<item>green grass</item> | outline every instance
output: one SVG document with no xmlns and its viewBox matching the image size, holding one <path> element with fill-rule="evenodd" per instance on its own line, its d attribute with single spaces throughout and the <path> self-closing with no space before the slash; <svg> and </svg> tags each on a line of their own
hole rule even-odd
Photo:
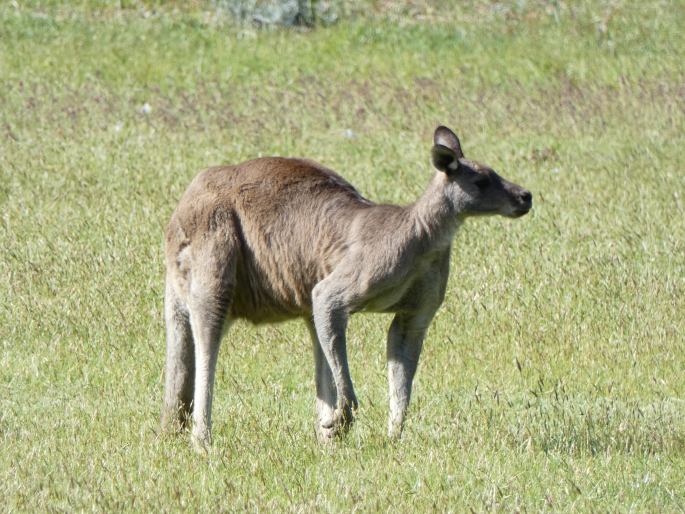
<svg viewBox="0 0 685 514">
<path fill-rule="evenodd" d="M 478 0 L 457 8 L 445 2 L 375 3 L 367 13 L 315 31 L 259 30 L 235 26 L 210 5 L 117 7 L 107 3 L 3 3 L 0 12 L 0 491 L 5 511 L 175 511 L 179 510 L 376 511 L 685 511 L 685 173 L 685 8 L 683 2 L 517 2 L 515 7 Z M 431 132 L 441 122 L 458 130 L 467 156 L 489 163 L 505 177 L 534 191 L 535 209 L 522 220 L 472 220 L 455 241 L 447 299 L 429 331 L 403 441 L 393 444 L 385 438 L 386 402 L 384 342 L 389 316 L 357 316 L 350 322 L 350 361 L 362 409 L 348 438 L 329 448 L 317 445 L 314 435 L 313 361 L 305 328 L 297 323 L 257 327 L 239 323 L 228 333 L 221 350 L 214 407 L 214 446 L 207 458 L 194 454 L 187 439 L 157 435 L 164 358 L 162 232 L 176 202 L 194 174 L 205 166 L 270 154 L 308 156 L 338 170 L 372 200 L 410 203 L 429 180 Z"/>
</svg>

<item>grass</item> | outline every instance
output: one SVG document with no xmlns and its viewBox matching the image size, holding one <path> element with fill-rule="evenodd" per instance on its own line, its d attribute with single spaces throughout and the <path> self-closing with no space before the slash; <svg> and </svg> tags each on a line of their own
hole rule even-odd
<svg viewBox="0 0 685 514">
<path fill-rule="evenodd" d="M 6 511 L 353 511 L 685 511 L 685 215 L 685 67 L 685 9 L 680 2 L 518 2 L 515 7 L 478 0 L 459 8 L 438 2 L 380 2 L 334 26 L 311 31 L 257 30 L 234 25 L 209 4 L 182 5 L 35 2 L 0 5 L 0 494 Z M 522 220 L 476 219 L 464 226 L 455 243 L 447 299 L 428 334 L 404 439 L 396 445 L 385 438 L 386 402 L 384 338 L 389 316 L 356 316 L 350 324 L 350 360 L 362 410 L 350 435 L 330 449 L 315 442 L 313 364 L 305 328 L 297 323 L 255 327 L 240 323 L 227 334 L 220 356 L 214 408 L 214 447 L 206 459 L 193 453 L 187 439 L 157 435 L 164 354 L 162 232 L 176 201 L 196 171 L 208 165 L 270 154 L 308 156 L 338 170 L 370 198 L 384 202 L 410 203 L 428 182 L 431 131 L 442 122 L 458 130 L 467 156 L 483 161 L 534 192 L 535 210 Z"/>
</svg>

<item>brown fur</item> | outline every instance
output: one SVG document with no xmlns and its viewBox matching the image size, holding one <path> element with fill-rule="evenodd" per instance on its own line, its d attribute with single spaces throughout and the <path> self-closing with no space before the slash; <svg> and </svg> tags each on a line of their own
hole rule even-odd
<svg viewBox="0 0 685 514">
<path fill-rule="evenodd" d="M 210 168 L 196 178 L 185 193 L 167 229 L 167 267 L 186 294 L 190 268 L 184 265 L 187 260 L 194 260 L 192 254 L 179 261 L 178 255 L 196 239 L 208 240 L 223 253 L 237 250 L 236 271 L 228 276 L 221 276 L 221 280 L 234 281 L 235 294 L 229 310 L 231 319 L 244 318 L 254 322 L 276 321 L 305 315 L 311 312 L 311 290 L 338 264 L 348 246 L 346 228 L 339 221 L 371 206 L 350 184 L 333 172 L 313 162 L 298 159 L 262 158 L 234 166 Z"/>
</svg>

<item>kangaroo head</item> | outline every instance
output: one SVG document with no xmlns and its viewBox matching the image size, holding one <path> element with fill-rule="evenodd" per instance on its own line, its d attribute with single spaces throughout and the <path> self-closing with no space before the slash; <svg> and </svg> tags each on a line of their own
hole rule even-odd
<svg viewBox="0 0 685 514">
<path fill-rule="evenodd" d="M 435 168 L 446 175 L 445 192 L 459 214 L 464 216 L 497 214 L 513 218 L 525 215 L 532 208 L 532 196 L 529 191 L 501 177 L 489 166 L 464 158 L 458 137 L 447 127 L 439 126 L 434 133 L 434 145 L 432 149 L 432 161 Z"/>
</svg>

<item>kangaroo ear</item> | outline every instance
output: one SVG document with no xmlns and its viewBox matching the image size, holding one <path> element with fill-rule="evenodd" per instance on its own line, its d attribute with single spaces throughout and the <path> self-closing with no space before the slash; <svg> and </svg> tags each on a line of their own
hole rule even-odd
<svg viewBox="0 0 685 514">
<path fill-rule="evenodd" d="M 445 126 L 440 126 L 436 128 L 434 135 L 434 144 L 444 146 L 452 150 L 456 154 L 457 158 L 464 158 L 459 139 L 454 132 Z"/>
<path fill-rule="evenodd" d="M 457 156 L 453 150 L 441 144 L 435 144 L 432 148 L 431 152 L 432 162 L 435 168 L 440 171 L 447 173 L 453 173 L 458 167 L 458 160 Z"/>
</svg>

